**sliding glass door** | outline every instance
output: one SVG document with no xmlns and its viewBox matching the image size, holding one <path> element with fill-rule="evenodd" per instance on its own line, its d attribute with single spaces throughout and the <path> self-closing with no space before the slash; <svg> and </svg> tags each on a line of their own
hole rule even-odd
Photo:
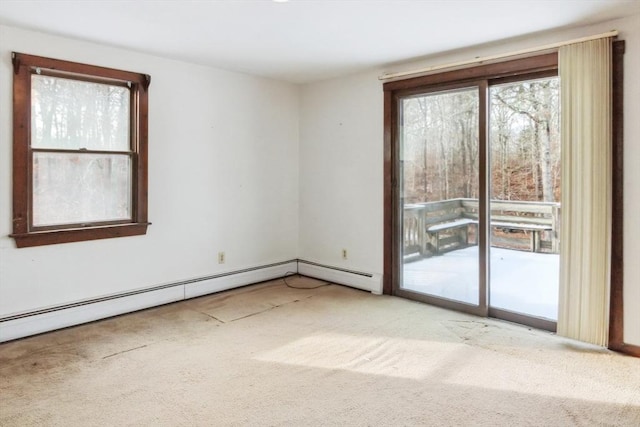
<svg viewBox="0 0 640 427">
<path fill-rule="evenodd" d="M 400 138 L 402 229 L 403 237 L 401 290 L 428 299 L 432 297 L 471 307 L 480 307 L 480 261 L 478 227 L 479 167 L 479 108 L 480 88 L 475 85 L 412 95 L 399 100 L 400 124 L 399 134 Z"/>
<path fill-rule="evenodd" d="M 401 92 L 394 98 L 395 108 L 397 199 L 397 283 L 393 291 L 397 295 L 481 315 L 489 315 L 554 330 L 558 311 L 560 198 L 559 83 L 554 70 L 517 77 L 509 76 L 452 85 L 437 85 Z"/>
<path fill-rule="evenodd" d="M 559 82 L 558 76 L 538 79 L 530 79 L 490 86 L 490 116 L 491 192 L 490 205 L 491 243 L 489 300 L 490 306 L 503 316 L 514 313 L 553 322 L 557 321 L 559 286 L 560 165 Z"/>
</svg>

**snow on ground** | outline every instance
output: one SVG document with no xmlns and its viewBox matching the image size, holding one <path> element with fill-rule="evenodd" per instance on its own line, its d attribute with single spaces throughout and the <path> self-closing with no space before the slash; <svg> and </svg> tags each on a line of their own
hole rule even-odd
<svg viewBox="0 0 640 427">
<path fill-rule="evenodd" d="M 490 306 L 520 313 L 557 321 L 559 285 L 559 255 L 527 252 L 498 248 L 490 248 L 490 290 L 489 294 Z M 478 305 L 479 274 L 478 247 L 473 246 L 430 258 L 404 263 L 402 288 L 419 292 Z"/>
</svg>

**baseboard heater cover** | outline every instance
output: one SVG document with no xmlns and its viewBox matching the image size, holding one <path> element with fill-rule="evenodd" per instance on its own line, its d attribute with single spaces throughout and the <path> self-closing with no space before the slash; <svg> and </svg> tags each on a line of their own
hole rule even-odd
<svg viewBox="0 0 640 427">
<path fill-rule="evenodd" d="M 382 295 L 382 276 L 378 274 L 367 273 L 330 266 L 304 260 L 298 260 L 298 273 L 302 275 L 316 278 L 372 292 L 373 294 Z"/>
<path fill-rule="evenodd" d="M 6 317 L 0 320 L 0 343 L 76 325 L 183 300 L 277 278 L 293 273 L 297 273 L 297 260 L 283 262 L 174 283 L 80 302 Z"/>
<path fill-rule="evenodd" d="M 119 315 L 182 300 L 184 296 L 183 288 L 176 286 L 115 298 L 74 306 L 58 310 L 48 311 L 11 320 L 0 322 L 0 342 L 3 342 L 38 334 L 76 325 Z"/>
</svg>

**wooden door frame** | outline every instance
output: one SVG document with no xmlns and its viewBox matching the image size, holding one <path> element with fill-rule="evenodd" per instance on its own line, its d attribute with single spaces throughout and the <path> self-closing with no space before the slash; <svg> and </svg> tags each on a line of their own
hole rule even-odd
<svg viewBox="0 0 640 427">
<path fill-rule="evenodd" d="M 610 321 L 608 347 L 612 350 L 619 351 L 640 358 L 640 346 L 624 343 L 624 266 L 623 257 L 624 253 L 623 240 L 624 236 L 623 223 L 623 188 L 624 176 L 623 172 L 624 134 L 624 74 L 623 70 L 625 47 L 625 40 L 613 42 L 612 61 L 612 170 L 612 231 L 611 254 L 611 285 L 610 308 Z"/>
<path fill-rule="evenodd" d="M 384 218 L 383 240 L 384 246 L 383 269 L 383 294 L 395 295 L 399 287 L 397 281 L 398 273 L 401 267 L 399 253 L 401 246 L 398 232 L 400 225 L 399 210 L 397 193 L 399 181 L 397 163 L 398 157 L 397 128 L 397 104 L 398 94 L 416 90 L 429 90 L 434 87 L 454 82 L 464 83 L 485 79 L 508 79 L 533 73 L 548 71 L 557 68 L 557 52 L 531 57 L 478 66 L 390 82 L 383 84 L 384 98 L 384 150 L 383 154 Z M 640 357 L 640 346 L 624 344 L 623 281 L 623 95 L 623 56 L 625 48 L 625 41 L 613 41 L 613 98 L 612 131 L 613 135 L 612 218 L 611 281 L 609 343 L 608 348 Z"/>
</svg>

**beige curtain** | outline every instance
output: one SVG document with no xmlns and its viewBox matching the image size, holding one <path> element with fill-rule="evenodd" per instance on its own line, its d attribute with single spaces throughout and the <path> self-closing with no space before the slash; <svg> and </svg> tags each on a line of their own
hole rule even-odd
<svg viewBox="0 0 640 427">
<path fill-rule="evenodd" d="M 611 53 L 612 40 L 607 38 L 561 47 L 559 51 L 559 72 L 561 83 L 561 121 L 562 189 L 561 201 L 562 213 L 560 271 L 560 288 L 558 334 L 603 346 L 607 345 L 609 324 L 611 213 L 611 160 L 612 156 L 611 123 L 611 99 L 612 95 L 611 70 L 612 66 Z"/>
</svg>

